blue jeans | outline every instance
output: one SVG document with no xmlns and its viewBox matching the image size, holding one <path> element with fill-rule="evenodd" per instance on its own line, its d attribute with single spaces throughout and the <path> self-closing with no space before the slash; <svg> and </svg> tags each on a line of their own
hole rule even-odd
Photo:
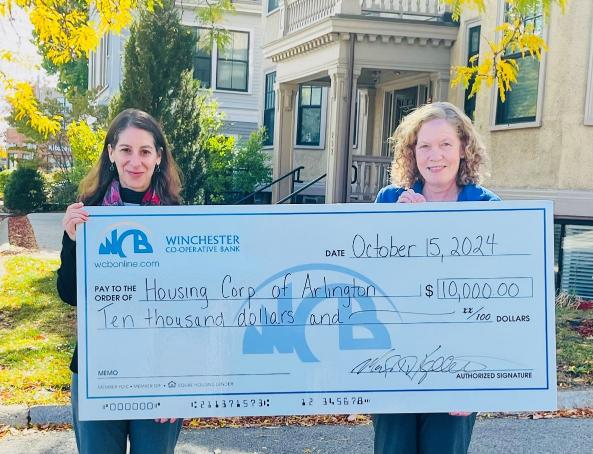
<svg viewBox="0 0 593 454">
<path fill-rule="evenodd" d="M 468 417 L 452 416 L 446 413 L 426 413 L 424 414 L 385 414 L 373 415 L 373 422 L 375 434 L 374 441 L 374 454 L 466 454 L 470 444 L 473 428 L 477 414 L 473 413 Z"/>
<path fill-rule="evenodd" d="M 80 454 L 126 454 L 128 436 L 130 443 L 130 454 L 173 454 L 182 425 L 182 418 L 173 423 L 156 423 L 153 419 L 141 420 L 87 421 L 80 421 L 78 415 L 78 374 L 72 374 L 71 398 L 73 415 L 73 422 L 78 450 Z"/>
</svg>

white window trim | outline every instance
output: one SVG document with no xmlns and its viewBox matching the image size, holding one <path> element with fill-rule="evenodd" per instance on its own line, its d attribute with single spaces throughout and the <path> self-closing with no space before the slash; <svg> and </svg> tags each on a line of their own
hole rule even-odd
<svg viewBox="0 0 593 454">
<path fill-rule="evenodd" d="M 328 86 L 321 86 L 322 90 L 321 97 L 321 113 L 320 136 L 319 146 L 309 145 L 297 145 L 298 129 L 298 115 L 299 105 L 300 87 L 297 91 L 295 99 L 294 120 L 294 124 L 293 145 L 295 149 L 324 150 L 325 146 L 327 121 L 328 93 Z M 304 83 L 300 85 L 311 85 L 308 83 Z"/>
<path fill-rule="evenodd" d="M 547 60 L 547 52 L 543 52 L 542 57 L 540 61 L 539 74 L 538 93 L 536 111 L 536 117 L 535 121 L 519 123 L 505 124 L 496 124 L 496 112 L 498 101 L 498 88 L 496 83 L 494 83 L 491 92 L 491 104 L 490 127 L 490 131 L 513 130 L 518 129 L 537 128 L 542 126 L 542 117 L 544 98 L 545 79 Z M 498 4 L 497 19 L 497 25 L 503 24 L 504 16 L 505 0 L 499 0 Z M 549 27 L 544 16 L 542 36 L 546 42 L 548 41 Z M 501 36 L 500 31 L 496 37 L 498 40 Z"/>
<path fill-rule="evenodd" d="M 469 50 L 469 40 L 470 36 L 469 33 L 471 28 L 482 25 L 479 17 L 478 17 L 465 21 L 464 26 L 464 35 L 462 47 L 462 53 L 461 55 L 462 59 L 460 65 L 466 66 L 467 62 L 467 57 Z M 463 108 L 465 103 L 465 88 L 461 84 L 458 96 L 458 105 Z M 479 50 L 481 50 L 482 38 L 482 33 L 480 33 L 480 37 Z M 477 98 L 478 93 L 474 94 L 474 98 Z"/>
<path fill-rule="evenodd" d="M 228 29 L 229 32 L 240 32 L 247 33 L 248 35 L 249 50 L 248 55 L 247 91 L 239 91 L 224 89 L 217 89 L 217 72 L 218 48 L 216 44 L 214 44 L 211 52 L 211 73 L 210 88 L 201 88 L 201 90 L 216 93 L 224 93 L 244 96 L 253 94 L 253 83 L 254 47 L 254 34 L 253 29 L 237 27 L 233 27 L 232 29 Z M 190 26 L 200 29 L 210 29 L 196 24 Z"/>
<path fill-rule="evenodd" d="M 590 42 L 589 64 L 587 82 L 587 88 L 585 102 L 584 124 L 589 126 L 593 124 L 593 21 L 591 21 L 592 27 Z"/>
<path fill-rule="evenodd" d="M 281 8 L 281 3 L 283 3 L 282 0 L 280 0 L 278 1 L 278 5 L 275 9 L 271 10 L 270 11 L 268 6 L 270 0 L 268 0 L 266 1 L 265 10 L 266 11 L 265 15 L 268 16 L 278 12 Z"/>
<path fill-rule="evenodd" d="M 211 77 L 212 81 L 211 88 L 214 93 L 226 93 L 238 95 L 253 95 L 253 71 L 254 59 L 253 55 L 254 43 L 254 34 L 252 29 L 233 27 L 232 29 L 228 29 L 229 32 L 242 32 L 248 34 L 248 41 L 249 47 L 248 56 L 247 91 L 239 91 L 216 88 L 217 84 L 217 75 L 218 49 L 215 45 L 212 52 L 212 75 Z"/>
</svg>

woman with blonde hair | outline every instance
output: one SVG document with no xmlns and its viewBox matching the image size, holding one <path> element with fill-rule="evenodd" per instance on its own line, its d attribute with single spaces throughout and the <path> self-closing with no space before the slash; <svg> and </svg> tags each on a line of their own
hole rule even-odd
<svg viewBox="0 0 593 454">
<path fill-rule="evenodd" d="M 61 256 L 61 265 L 58 271 L 57 288 L 61 298 L 70 305 L 77 306 L 76 271 L 76 227 L 88 220 L 88 212 L 84 210 L 84 205 L 176 205 L 180 203 L 180 176 L 162 130 L 154 118 L 142 111 L 135 109 L 128 109 L 121 112 L 112 122 L 106 135 L 102 152 L 97 163 L 81 183 L 79 202 L 69 205 L 62 222 L 64 229 Z M 78 366 L 76 349 L 71 362 L 72 380 L 71 392 L 73 423 L 79 453 L 126 454 L 128 437 L 132 453 L 173 454 L 181 428 L 182 419 L 92 421 L 79 421 L 78 404 Z"/>
<path fill-rule="evenodd" d="M 469 118 L 454 105 L 442 101 L 422 106 L 405 117 L 397 128 L 392 138 L 394 157 L 391 170 L 392 184 L 382 189 L 377 196 L 376 203 L 462 202 L 467 201 L 499 201 L 499 196 L 479 185 L 486 160 L 485 148 Z M 374 415 L 373 420 L 375 433 L 374 442 L 375 454 L 412 454 L 416 453 L 431 454 L 466 454 L 469 447 L 476 414 L 467 412 L 451 412 L 453 413 L 397 414 L 386 414 Z"/>
</svg>

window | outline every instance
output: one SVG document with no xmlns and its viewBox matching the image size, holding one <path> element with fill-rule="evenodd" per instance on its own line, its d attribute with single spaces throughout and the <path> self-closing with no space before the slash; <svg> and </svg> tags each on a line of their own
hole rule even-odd
<svg viewBox="0 0 593 454">
<path fill-rule="evenodd" d="M 193 65 L 194 70 L 193 75 L 194 78 L 200 81 L 200 86 L 203 88 L 211 88 L 212 68 L 212 54 L 209 41 L 210 39 L 210 34 L 207 29 L 201 28 L 196 28 L 195 31 L 196 46 L 194 50 Z"/>
<path fill-rule="evenodd" d="M 278 8 L 279 4 L 279 1 L 277 0 L 268 0 L 268 12 L 270 12 Z"/>
<path fill-rule="evenodd" d="M 319 146 L 321 133 L 321 114 L 322 92 L 322 87 L 309 85 L 301 85 L 299 89 L 298 117 L 297 122 L 297 145 L 312 146 Z"/>
<path fill-rule="evenodd" d="M 248 71 L 249 49 L 249 34 L 246 32 L 231 31 L 229 44 L 223 49 L 219 49 L 217 61 L 217 89 L 246 92 L 248 89 Z"/>
<path fill-rule="evenodd" d="M 467 64 L 470 65 L 470 60 L 475 56 L 479 54 L 480 38 L 481 27 L 480 25 L 469 28 L 468 33 L 468 49 Z M 465 91 L 464 102 L 464 113 L 474 122 L 475 107 L 476 103 L 476 96 L 469 97 L 472 87 L 475 80 L 475 76 L 470 79 L 468 87 Z M 473 63 L 477 65 L 477 61 Z"/>
<path fill-rule="evenodd" d="M 224 49 L 216 49 L 216 42 L 212 46 L 210 42 L 211 36 L 209 30 L 205 28 L 194 28 L 196 46 L 194 50 L 193 61 L 193 78 L 199 80 L 202 88 L 210 88 L 215 85 L 216 89 L 243 92 L 248 92 L 249 50 L 249 32 L 230 31 L 230 41 Z M 217 81 L 212 80 L 215 72 Z M 217 66 L 213 70 L 213 61 Z"/>
<path fill-rule="evenodd" d="M 506 93 L 506 100 L 504 103 L 498 98 L 496 113 L 496 125 L 530 122 L 536 121 L 537 111 L 538 92 L 540 79 L 540 63 L 535 56 L 534 58 L 527 52 L 523 57 L 520 52 L 505 55 L 505 59 L 514 59 L 517 63 L 519 71 L 517 83 L 513 85 L 512 89 Z M 533 13 L 524 18 L 524 25 L 534 27 L 534 32 L 541 35 L 543 31 L 543 17 L 541 7 L 534 9 Z M 512 18 L 507 18 L 507 20 L 512 20 Z"/>
<path fill-rule="evenodd" d="M 108 86 L 108 78 L 110 54 L 110 34 L 108 33 L 102 36 L 97 47 L 97 51 L 90 54 L 90 76 L 89 85 L 92 89 L 97 88 L 98 90 L 102 90 Z"/>
<path fill-rule="evenodd" d="M 266 129 L 266 137 L 263 144 L 267 146 L 273 145 L 275 109 L 275 95 L 274 86 L 276 79 L 276 72 L 272 72 L 267 74 L 265 79 L 264 112 L 263 124 Z"/>
</svg>

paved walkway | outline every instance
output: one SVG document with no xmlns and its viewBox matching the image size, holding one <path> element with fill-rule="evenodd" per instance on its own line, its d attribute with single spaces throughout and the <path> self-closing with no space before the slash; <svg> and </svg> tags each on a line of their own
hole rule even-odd
<svg viewBox="0 0 593 454">
<path fill-rule="evenodd" d="M 28 215 L 28 218 L 31 224 L 40 250 L 51 251 L 55 251 L 59 252 L 61 249 L 61 243 L 63 234 L 62 219 L 65 213 L 33 213 Z"/>
<path fill-rule="evenodd" d="M 41 252 L 60 252 L 63 232 L 63 228 L 61 223 L 64 213 L 32 213 L 27 216 L 32 226 L 37 243 Z M 8 231 L 8 216 L 0 221 L 0 250 L 9 248 Z"/>
<path fill-rule="evenodd" d="M 195 430 L 183 430 L 176 450 L 177 454 L 329 454 L 337 453 L 360 454 L 372 454 L 372 425 L 358 426 L 331 426 L 255 428 L 234 428 Z M 516 419 L 487 419 L 477 421 L 469 451 L 470 454 L 517 453 L 560 454 L 593 454 L 593 419 L 544 419 L 540 420 Z M 0 439 L 0 454 L 72 454 L 76 453 L 74 436 L 71 430 L 42 432 L 23 432 Z"/>
<path fill-rule="evenodd" d="M 7 217 L 2 220 L 0 220 L 0 249 L 4 249 L 8 247 L 8 219 Z"/>
</svg>

